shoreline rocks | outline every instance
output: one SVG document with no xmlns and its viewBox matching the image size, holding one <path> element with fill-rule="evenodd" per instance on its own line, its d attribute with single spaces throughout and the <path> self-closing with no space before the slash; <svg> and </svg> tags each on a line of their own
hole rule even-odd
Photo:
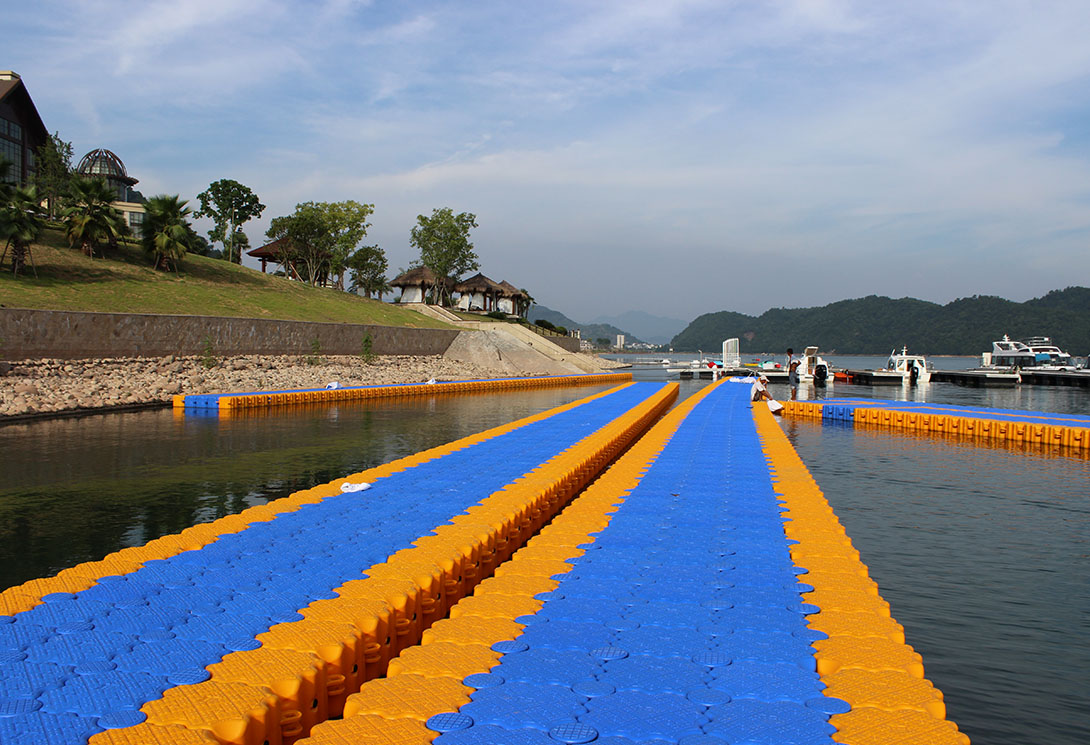
<svg viewBox="0 0 1090 745">
<path fill-rule="evenodd" d="M 0 424 L 7 418 L 170 403 L 174 394 L 220 393 L 224 392 L 321 388 L 334 381 L 343 386 L 406 384 L 424 382 L 432 378 L 442 381 L 451 380 L 531 376 L 539 373 L 529 372 L 517 373 L 436 356 L 380 355 L 367 362 L 359 356 L 268 356 L 250 355 L 220 358 L 170 355 L 166 357 L 69 360 L 53 359 L 10 361 L 7 374 L 0 378 Z M 611 366 L 603 359 L 603 367 Z"/>
</svg>

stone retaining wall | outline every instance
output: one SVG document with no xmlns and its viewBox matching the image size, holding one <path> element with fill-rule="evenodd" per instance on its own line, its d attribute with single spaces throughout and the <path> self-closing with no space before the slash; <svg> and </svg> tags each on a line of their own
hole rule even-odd
<svg viewBox="0 0 1090 745">
<path fill-rule="evenodd" d="M 77 312 L 0 308 L 0 359 L 11 360 L 48 358 L 65 359 L 198 355 L 210 352 L 215 355 L 298 355 L 311 353 L 316 339 L 323 355 L 360 355 L 365 335 L 371 335 L 373 354 L 426 355 L 443 355 L 459 332 L 453 329 L 421 329 L 355 324 L 319 323 L 275 320 L 196 316 Z"/>
<path fill-rule="evenodd" d="M 580 352 L 580 340 L 574 337 L 560 336 L 545 336 L 544 338 L 562 348 L 570 352 L 576 353 Z"/>
</svg>

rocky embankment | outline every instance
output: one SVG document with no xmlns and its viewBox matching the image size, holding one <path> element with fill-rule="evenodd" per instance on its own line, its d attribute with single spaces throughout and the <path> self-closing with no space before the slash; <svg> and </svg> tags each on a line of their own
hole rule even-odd
<svg viewBox="0 0 1090 745">
<path fill-rule="evenodd" d="M 118 408 L 170 402 L 173 395 L 246 391 L 322 388 L 334 380 L 342 386 L 421 383 L 430 379 L 449 380 L 512 377 L 510 369 L 496 369 L 437 356 L 377 356 L 368 361 L 358 356 L 243 356 L 215 359 L 204 357 L 125 358 L 74 360 L 42 359 L 3 363 L 0 375 L 0 419 L 46 413 Z"/>
</svg>

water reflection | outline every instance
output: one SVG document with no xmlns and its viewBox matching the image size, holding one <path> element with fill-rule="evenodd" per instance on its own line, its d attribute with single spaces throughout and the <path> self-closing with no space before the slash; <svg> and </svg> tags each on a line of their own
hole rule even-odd
<svg viewBox="0 0 1090 745">
<path fill-rule="evenodd" d="M 590 395 L 606 387 L 586 387 L 497 394 L 453 395 L 308 407 L 282 407 L 225 417 L 174 414 L 170 409 L 21 423 L 0 427 L 0 463 L 4 463 L 4 478 L 0 486 L 0 589 L 132 546 L 328 481 Z"/>
<path fill-rule="evenodd" d="M 785 430 L 826 495 L 907 633 L 908 642 L 923 654 L 929 677 L 945 694 L 950 716 L 974 742 L 1020 742 L 1027 738 L 1056 745 L 1080 745 L 1090 741 L 1084 686 L 1072 682 L 1090 680 L 1090 460 L 1051 450 L 1038 451 L 1015 447 L 983 447 L 975 441 L 875 430 L 825 426 L 805 421 L 784 421 Z"/>
</svg>

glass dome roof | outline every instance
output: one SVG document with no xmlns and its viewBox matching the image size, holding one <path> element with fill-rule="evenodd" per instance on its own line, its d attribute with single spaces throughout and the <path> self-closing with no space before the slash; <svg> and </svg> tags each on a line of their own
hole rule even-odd
<svg viewBox="0 0 1090 745">
<path fill-rule="evenodd" d="M 129 177 L 124 164 L 116 154 L 106 149 L 96 149 L 86 154 L 80 161 L 76 169 L 78 173 L 89 176 L 99 176 L 135 184 L 137 180 Z"/>
</svg>

